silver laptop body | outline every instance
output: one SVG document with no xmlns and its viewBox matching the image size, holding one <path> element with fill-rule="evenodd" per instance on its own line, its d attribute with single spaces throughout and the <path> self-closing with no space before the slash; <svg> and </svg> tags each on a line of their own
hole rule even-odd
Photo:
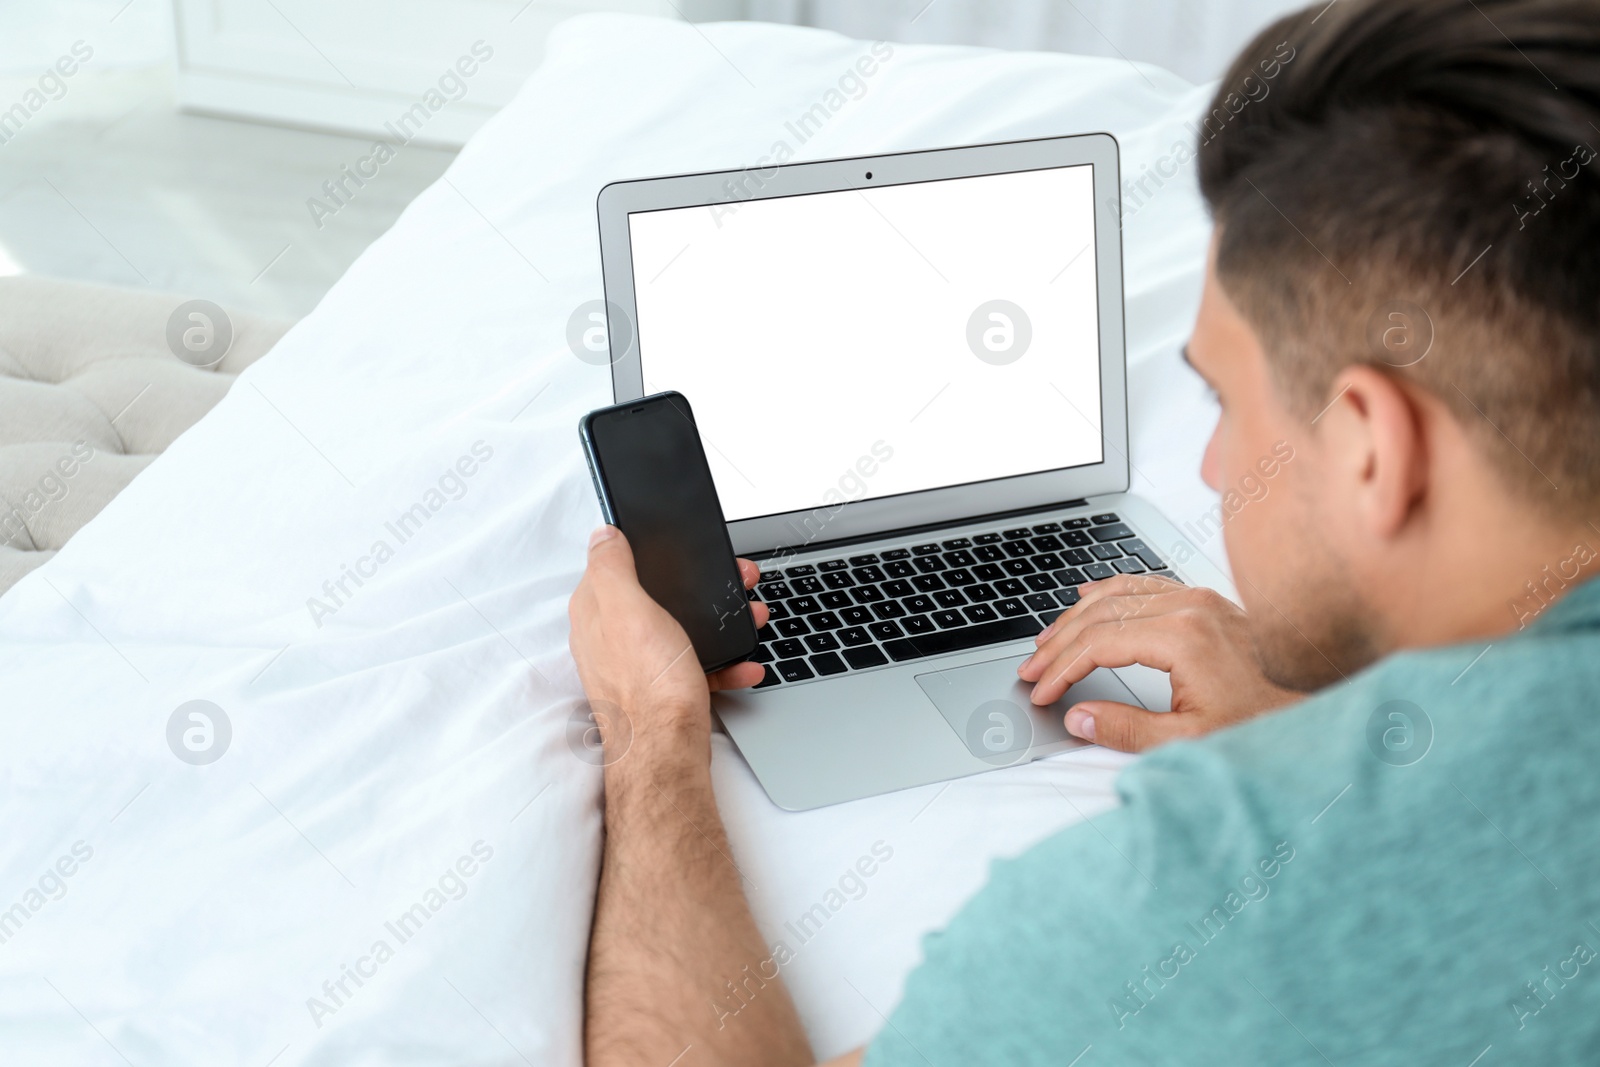
<svg viewBox="0 0 1600 1067">
<path fill-rule="evenodd" d="M 769 671 L 760 688 L 714 697 L 715 714 L 775 804 L 803 810 L 1020 763 L 1084 744 L 1064 732 L 1064 710 L 1082 699 L 1115 699 L 1163 711 L 1171 698 L 1165 674 L 1141 667 L 1095 671 L 1051 707 L 1034 708 L 1014 672 L 1039 630 L 1075 600 L 1080 583 L 1116 573 L 1162 573 L 1232 594 L 1227 578 L 1157 509 L 1130 492 L 1117 148 L 1113 136 L 1102 133 L 1011 142 L 615 182 L 598 194 L 607 348 L 617 403 L 673 388 L 692 403 L 736 551 L 762 564 L 761 598 L 775 607 L 759 656 Z"/>
</svg>

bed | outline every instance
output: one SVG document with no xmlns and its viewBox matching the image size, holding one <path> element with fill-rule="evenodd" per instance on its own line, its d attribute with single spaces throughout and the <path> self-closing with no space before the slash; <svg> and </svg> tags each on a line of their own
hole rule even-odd
<svg viewBox="0 0 1600 1067">
<path fill-rule="evenodd" d="M 1215 502 L 1196 474 L 1213 407 L 1177 356 L 1197 303 L 1208 225 L 1195 189 L 1189 128 L 1209 94 L 1160 69 L 1098 58 L 894 45 L 867 76 L 856 66 L 871 44 L 820 31 L 747 23 L 704 25 L 595 14 L 562 25 L 539 72 L 303 321 L 55 557 L 0 599 L 6 830 L 0 842 L 0 1060 L 14 1064 L 579 1064 L 582 974 L 601 841 L 600 770 L 575 738 L 581 695 L 566 649 L 565 605 L 598 513 L 576 439 L 577 416 L 609 400 L 609 372 L 568 344 L 569 323 L 601 295 L 593 197 L 609 179 L 750 165 L 784 142 L 801 159 L 1101 130 L 1122 143 L 1134 485 L 1178 523 L 1203 525 Z M 714 767 L 719 800 L 761 929 L 795 951 L 784 972 L 819 1055 L 830 1056 L 868 1040 L 894 1005 L 926 934 L 982 884 L 988 864 L 1116 802 L 1111 783 L 1126 759 L 1093 747 L 1018 768 L 798 815 L 777 810 L 720 737 Z M 871 879 L 846 877 L 861 856 L 875 857 Z M 789 125 L 805 113 L 816 117 L 802 141 Z"/>
</svg>

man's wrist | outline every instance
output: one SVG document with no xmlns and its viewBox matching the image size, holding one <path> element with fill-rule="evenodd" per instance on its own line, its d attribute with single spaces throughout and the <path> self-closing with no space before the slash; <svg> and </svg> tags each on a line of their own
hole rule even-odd
<svg viewBox="0 0 1600 1067">
<path fill-rule="evenodd" d="M 624 711 L 618 736 L 606 738 L 605 784 L 608 795 L 641 786 L 652 792 L 664 785 L 680 785 L 685 781 L 710 770 L 710 718 L 708 705 L 663 701 L 638 703 Z"/>
</svg>

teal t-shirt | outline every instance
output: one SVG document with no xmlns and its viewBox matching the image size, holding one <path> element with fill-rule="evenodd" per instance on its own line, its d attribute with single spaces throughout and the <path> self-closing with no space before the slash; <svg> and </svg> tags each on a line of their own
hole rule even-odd
<svg viewBox="0 0 1600 1067">
<path fill-rule="evenodd" d="M 1015 1064 L 1090 1067 L 1107 1064 L 1447 1064 L 1456 1067 L 1600 1062 L 1600 580 L 1570 591 L 1519 634 L 1488 642 L 1396 655 L 1288 710 L 1194 741 L 1163 746 L 1118 777 L 1121 808 L 1053 836 L 1016 859 L 994 863 L 989 884 L 940 932 L 924 939 L 925 962 L 909 976 L 903 999 L 867 1053 L 867 1067 Z"/>
</svg>

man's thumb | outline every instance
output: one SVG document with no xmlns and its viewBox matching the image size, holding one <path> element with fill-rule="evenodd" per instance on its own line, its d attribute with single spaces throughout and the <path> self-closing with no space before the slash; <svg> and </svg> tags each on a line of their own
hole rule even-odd
<svg viewBox="0 0 1600 1067">
<path fill-rule="evenodd" d="M 602 525 L 594 530 L 590 537 L 588 550 L 590 569 L 623 567 L 631 572 L 633 568 L 633 561 L 631 549 L 625 537 L 617 527 L 610 525 Z"/>
<path fill-rule="evenodd" d="M 1176 723 L 1169 721 L 1170 713 L 1160 714 L 1119 702 L 1094 701 L 1075 705 L 1066 714 L 1066 729 L 1073 735 L 1111 749 L 1127 752 L 1139 752 L 1177 736 Z"/>
</svg>

